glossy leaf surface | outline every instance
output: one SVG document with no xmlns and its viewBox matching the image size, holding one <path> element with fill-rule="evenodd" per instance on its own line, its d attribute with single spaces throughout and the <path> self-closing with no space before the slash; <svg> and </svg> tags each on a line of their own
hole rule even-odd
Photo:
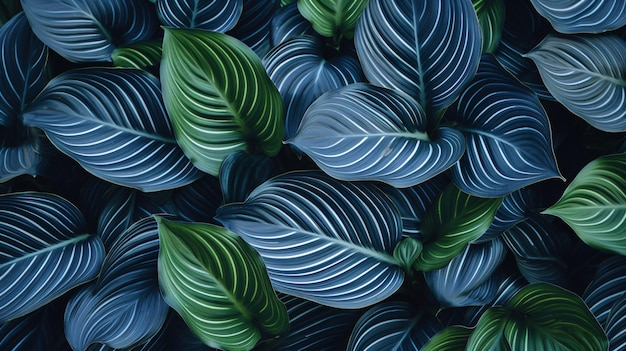
<svg viewBox="0 0 626 351">
<path fill-rule="evenodd" d="M 159 0 L 157 3 L 157 12 L 160 20 L 163 25 L 176 28 L 202 29 L 219 32 L 225 32 L 233 28 L 240 18 L 243 8 L 243 0 Z"/>
<path fill-rule="evenodd" d="M 482 53 L 494 53 L 499 44 L 505 20 L 505 4 L 504 0 L 473 0 L 472 2 L 479 20 L 482 37 Z"/>
<path fill-rule="evenodd" d="M 615 256 L 605 260 L 599 265 L 594 278 L 586 289 L 582 297 L 585 302 L 600 324 L 606 328 L 612 308 L 622 296 L 626 290 L 626 257 L 620 256 Z"/>
<path fill-rule="evenodd" d="M 113 63 L 116 67 L 120 67 L 142 69 L 149 67 L 156 66 L 160 63 L 162 54 L 162 45 L 161 41 L 153 40 L 155 41 L 145 41 L 133 43 L 117 47 L 112 54 L 112 59 Z"/>
<path fill-rule="evenodd" d="M 553 27 L 558 31 L 565 34 L 588 33 L 600 33 L 614 30 L 626 25 L 626 3 L 620 0 L 587 1 L 583 0 L 531 0 L 531 1 L 537 12 L 549 20 Z"/>
<path fill-rule="evenodd" d="M 362 12 L 370 0 L 354 0 L 350 1 L 340 0 L 298 0 L 297 2 L 299 11 L 312 25 L 315 30 L 320 34 L 326 37 L 334 38 L 336 43 L 343 39 L 352 39 L 354 36 L 354 30 L 358 20 Z"/>
<path fill-rule="evenodd" d="M 453 351 L 464 350 L 472 330 L 461 326 L 451 326 L 446 328 L 445 328 L 432 337 L 420 350 L 423 351 Z"/>
</svg>

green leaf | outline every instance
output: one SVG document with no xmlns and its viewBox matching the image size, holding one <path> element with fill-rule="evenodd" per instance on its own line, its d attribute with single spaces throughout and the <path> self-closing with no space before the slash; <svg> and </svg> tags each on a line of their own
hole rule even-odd
<svg viewBox="0 0 626 351">
<path fill-rule="evenodd" d="M 172 120 L 177 140 L 184 151 L 197 168 L 216 176 L 222 160 L 236 150 L 261 151 L 271 156 L 276 155 L 280 149 L 284 133 L 283 106 L 280 94 L 266 73 L 260 60 L 252 50 L 236 39 L 222 33 L 198 30 L 166 28 L 163 43 L 163 57 L 161 65 L 161 76 L 165 105 Z"/>
<path fill-rule="evenodd" d="M 264 334 L 274 336 L 282 334 L 288 330 L 289 322 L 286 308 L 273 291 L 263 262 L 257 252 L 236 235 L 223 228 L 208 224 L 198 223 L 182 223 L 172 222 L 160 217 L 156 217 L 159 229 L 160 249 L 158 262 L 159 282 L 166 302 L 180 314 L 194 333 L 204 342 L 210 346 L 231 350 L 251 350 Z"/>
<path fill-rule="evenodd" d="M 422 251 L 424 245 L 419 241 L 410 237 L 406 237 L 394 248 L 393 255 L 400 264 L 405 270 L 410 270 Z"/>
<path fill-rule="evenodd" d="M 520 290 L 508 303 L 501 307 L 494 307 L 488 310 L 481 318 L 469 339 L 466 350 L 513 350 L 558 351 L 569 350 L 573 351 L 584 350 L 592 351 L 608 350 L 608 340 L 603 330 L 580 297 L 573 293 L 553 285 L 544 283 L 529 285 Z"/>
<path fill-rule="evenodd" d="M 488 228 L 494 219 L 496 211 L 502 202 L 502 198 L 480 198 L 466 194 L 451 184 L 440 195 L 435 203 L 430 207 L 422 221 L 422 233 L 424 237 L 424 249 L 413 267 L 418 270 L 427 271 L 441 268 L 463 251 L 468 243 L 480 237 Z"/>
<path fill-rule="evenodd" d="M 591 162 L 581 170 L 557 202 L 541 213 L 557 216 L 567 223 L 585 243 L 594 247 L 626 255 L 626 154 L 614 154 L 603 156 Z"/>
<path fill-rule="evenodd" d="M 297 0 L 298 8 L 303 17 L 310 21 L 314 29 L 323 36 L 333 38 L 337 45 L 341 39 L 352 39 L 354 36 L 354 31 L 358 20 L 362 12 L 370 0 Z"/>
<path fill-rule="evenodd" d="M 152 40 L 148 41 L 136 42 L 118 47 L 113 51 L 112 56 L 113 64 L 117 67 L 133 68 L 142 69 L 152 66 L 157 66 L 160 62 L 162 54 L 162 43 L 158 40 Z"/>
<path fill-rule="evenodd" d="M 442 330 L 431 338 L 420 350 L 423 351 L 453 351 L 464 350 L 466 346 L 469 337 L 473 330 L 462 326 L 451 326 Z"/>
<path fill-rule="evenodd" d="M 494 53 L 499 45 L 500 40 L 505 20 L 505 7 L 504 0 L 472 0 L 480 25 L 482 38 L 482 53 Z"/>
</svg>

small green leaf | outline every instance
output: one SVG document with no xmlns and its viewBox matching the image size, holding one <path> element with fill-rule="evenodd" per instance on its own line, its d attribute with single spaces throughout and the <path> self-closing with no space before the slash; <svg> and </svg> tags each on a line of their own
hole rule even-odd
<svg viewBox="0 0 626 351">
<path fill-rule="evenodd" d="M 113 51 L 112 56 L 113 64 L 117 67 L 143 69 L 152 66 L 157 66 L 160 62 L 162 54 L 162 45 L 161 41 L 155 40 L 146 41 L 136 42 L 118 47 Z"/>
<path fill-rule="evenodd" d="M 248 47 L 237 39 L 222 33 L 200 30 L 165 28 L 161 74 L 164 101 L 172 121 L 177 139 L 181 147 L 197 168 L 216 176 L 223 159 L 231 153 L 241 149 L 253 152 L 261 151 L 270 156 L 276 155 L 280 150 L 284 134 L 283 103 L 280 94 L 268 76 L 258 56 Z"/>
<path fill-rule="evenodd" d="M 424 245 L 419 241 L 410 237 L 406 237 L 394 248 L 393 255 L 399 263 L 406 271 L 410 270 L 422 251 Z"/>
<path fill-rule="evenodd" d="M 506 321 L 510 318 L 510 312 L 501 307 L 492 307 L 483 314 L 467 342 L 466 350 L 495 351 L 501 351 L 512 350 L 504 336 L 504 329 L 506 325 Z"/>
<path fill-rule="evenodd" d="M 159 282 L 166 302 L 181 315 L 195 335 L 208 345 L 229 350 L 251 350 L 264 335 L 275 336 L 283 334 L 288 330 L 289 322 L 286 307 L 277 297 L 271 285 L 263 261 L 256 251 L 238 236 L 221 227 L 200 223 L 176 223 L 156 216 L 158 224 L 160 247 L 158 263 Z"/>
<path fill-rule="evenodd" d="M 311 22 L 312 26 L 320 35 L 333 38 L 337 45 L 341 39 L 352 39 L 354 36 L 354 31 L 358 20 L 362 12 L 370 0 L 298 0 L 298 8 L 302 16 Z"/>
<path fill-rule="evenodd" d="M 469 337 L 473 330 L 462 326 L 450 326 L 440 331 L 427 342 L 420 350 L 423 351 L 453 351 L 464 350 L 466 346 Z"/>
<path fill-rule="evenodd" d="M 468 243 L 480 237 L 490 226 L 501 203 L 503 198 L 480 198 L 466 194 L 451 183 L 440 195 L 437 200 L 427 212 L 422 222 L 422 233 L 424 237 L 424 249 L 413 267 L 418 270 L 427 271 L 442 268 L 456 256 L 462 252 Z"/>
<path fill-rule="evenodd" d="M 567 223 L 584 242 L 594 247 L 626 255 L 626 154 L 614 154 L 603 156 L 591 162 L 581 170 L 557 202 L 541 213 L 557 216 Z"/>
<path fill-rule="evenodd" d="M 482 42 L 482 53 L 494 53 L 499 45 L 500 40 L 505 20 L 505 7 L 504 0 L 472 0 L 479 22 L 481 28 Z"/>
</svg>

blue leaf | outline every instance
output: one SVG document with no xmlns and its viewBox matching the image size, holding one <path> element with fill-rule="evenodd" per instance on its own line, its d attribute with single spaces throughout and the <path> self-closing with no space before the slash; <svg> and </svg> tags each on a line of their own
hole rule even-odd
<svg viewBox="0 0 626 351">
<path fill-rule="evenodd" d="M 271 46 L 271 38 L 270 33 L 273 14 L 278 10 L 280 4 L 280 0 L 243 0 L 243 11 L 237 25 L 227 33 L 243 42 L 253 50 L 259 57 L 263 57 L 269 50 Z"/>
<path fill-rule="evenodd" d="M 401 218 L 397 209 L 381 191 L 372 184 L 340 182 L 320 172 L 292 172 L 269 180 L 255 189 L 243 204 L 230 204 L 219 209 L 216 217 L 225 227 L 238 234 L 263 257 L 272 284 L 277 291 L 314 301 L 328 306 L 340 308 L 361 308 L 381 301 L 395 292 L 403 282 L 404 273 L 392 254 L 394 248 L 402 238 Z"/>
<path fill-rule="evenodd" d="M 278 9 L 272 18 L 271 27 L 271 37 L 272 47 L 275 47 L 289 39 L 304 35 L 316 36 L 317 34 L 309 22 L 299 12 L 296 1 Z"/>
<path fill-rule="evenodd" d="M 224 33 L 233 28 L 240 18 L 243 8 L 243 0 L 159 0 L 157 3 L 157 12 L 162 23 L 166 26 L 181 28 L 199 29 L 210 30 Z"/>
<path fill-rule="evenodd" d="M 622 0 L 583 1 L 577 0 L 530 0 L 537 12 L 549 20 L 553 27 L 558 31 L 565 34 L 588 33 L 600 33 L 614 30 L 626 25 L 626 3 Z"/>
<path fill-rule="evenodd" d="M 65 335 L 74 350 L 83 350 L 93 342 L 100 342 L 115 348 L 125 348 L 145 343 L 157 333 L 165 321 L 169 308 L 161 296 L 158 283 L 157 264 L 159 245 L 157 224 L 153 218 L 149 217 L 135 223 L 116 240 L 104 261 L 97 281 L 84 287 L 69 300 L 65 314 Z"/>
<path fill-rule="evenodd" d="M 472 243 L 482 243 L 490 241 L 518 223 L 527 219 L 536 201 L 536 193 L 527 188 L 523 188 L 506 195 L 503 199 L 503 201 L 497 212 L 493 222 L 484 234 L 478 239 Z"/>
<path fill-rule="evenodd" d="M 131 69 L 91 68 L 67 72 L 53 79 L 23 115 L 24 124 L 41 128 L 56 147 L 77 161 L 89 172 L 110 182 L 147 191 L 154 191 L 175 188 L 191 183 L 202 175 L 184 155 L 174 138 L 171 125 L 162 101 L 159 82 L 155 77 L 143 71 Z"/>
<path fill-rule="evenodd" d="M 481 51 L 481 32 L 476 14 L 471 1 L 461 0 L 432 0 L 428 1 L 408 0 L 371 0 L 359 19 L 355 34 L 356 48 L 366 76 L 372 83 L 393 89 L 401 90 L 415 98 L 425 110 L 430 120 L 434 119 L 438 113 L 453 103 L 476 72 L 479 63 Z"/>
<path fill-rule="evenodd" d="M 582 296 L 583 299 L 600 324 L 605 328 L 608 324 L 609 316 L 612 308 L 622 296 L 626 290 L 626 257 L 622 256 L 614 256 L 603 261 L 598 268 L 594 278 L 584 292 Z"/>
<path fill-rule="evenodd" d="M 611 308 L 605 328 L 606 333 L 609 340 L 609 351 L 621 351 L 626 350 L 626 333 L 623 331 L 626 330 L 626 293 L 624 293 L 616 301 Z"/>
<path fill-rule="evenodd" d="M 66 200 L 56 195 L 39 193 L 17 193 L 0 196 L 0 323 L 26 314 L 50 302 L 74 287 L 96 277 L 105 254 L 103 245 L 99 237 L 85 233 L 86 224 L 79 210 Z"/>
<path fill-rule="evenodd" d="M 457 128 L 464 133 L 466 142 L 466 153 L 452 169 L 452 176 L 455 183 L 460 189 L 472 195 L 484 197 L 499 197 L 526 186 L 546 179 L 560 177 L 553 149 L 550 123 L 540 102 L 534 93 L 520 83 L 503 69 L 492 55 L 484 55 L 479 70 L 471 84 L 464 92 L 457 103 Z"/>
<path fill-rule="evenodd" d="M 22 317 L 0 324 L 0 346 L 1 350 L 22 351 L 45 350 L 57 351 L 55 350 L 68 350 L 69 346 L 63 334 L 62 317 L 64 306 L 57 302 L 65 302 L 57 300 L 37 310 Z"/>
<path fill-rule="evenodd" d="M 323 171 L 338 179 L 354 181 L 359 180 L 375 180 L 384 182 L 396 187 L 409 187 L 425 181 L 443 172 L 459 159 L 464 151 L 464 140 L 460 132 L 449 128 L 440 128 L 430 137 L 426 132 L 426 120 L 422 109 L 418 103 L 408 95 L 401 92 L 364 83 L 356 83 L 326 93 L 316 100 L 305 113 L 297 133 L 293 138 L 287 141 L 312 158 Z"/>
<path fill-rule="evenodd" d="M 491 279 L 497 286 L 495 297 L 492 301 L 481 306 L 474 306 L 469 308 L 465 313 L 463 324 L 469 326 L 475 326 L 482 315 L 490 308 L 494 306 L 500 306 L 505 304 L 521 289 L 528 284 L 525 278 L 518 272 L 509 272 L 498 270 L 492 277 Z M 500 267 L 506 266 L 505 264 Z"/>
<path fill-rule="evenodd" d="M 272 177 L 282 173 L 281 168 L 274 158 L 269 157 L 263 154 L 249 154 L 243 151 L 237 151 L 227 156 L 221 164 L 218 177 L 225 203 L 239 202 L 243 202 L 250 193 L 259 185 Z"/>
</svg>

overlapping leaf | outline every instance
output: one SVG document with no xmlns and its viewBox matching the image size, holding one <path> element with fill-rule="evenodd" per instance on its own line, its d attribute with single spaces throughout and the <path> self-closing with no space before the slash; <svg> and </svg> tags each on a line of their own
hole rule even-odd
<svg viewBox="0 0 626 351">
<path fill-rule="evenodd" d="M 251 350 L 264 334 L 274 336 L 281 335 L 288 330 L 289 322 L 286 308 L 276 296 L 266 272 L 262 259 L 243 239 L 223 228 L 204 223 L 179 223 L 169 221 L 161 217 L 157 217 L 160 245 L 158 264 L 160 285 L 167 303 L 179 313 L 193 332 L 204 342 L 210 346 L 231 350 Z"/>
<path fill-rule="evenodd" d="M 274 288 L 279 291 L 336 308 L 361 308 L 383 300 L 395 292 L 403 282 L 404 273 L 392 255 L 394 248 L 402 237 L 402 223 L 398 210 L 382 192 L 373 185 L 365 183 L 346 183 L 335 180 L 320 172 L 294 172 L 271 179 L 254 190 L 244 204 L 233 204 L 220 208 L 216 218 L 228 228 L 241 236 L 260 253 L 264 260 Z"/>
<path fill-rule="evenodd" d="M 507 73 L 499 64 L 493 56 L 484 55 L 479 70 L 471 84 L 464 92 L 457 103 L 457 115 L 458 129 L 464 133 L 466 142 L 466 153 L 452 169 L 452 174 L 455 184 L 464 191 L 477 196 L 492 197 L 502 196 L 528 185 L 550 178 L 560 177 L 553 149 L 550 123 L 542 106 L 535 94 Z"/>
<path fill-rule="evenodd" d="M 626 335 L 624 331 L 626 327 L 626 320 L 625 316 L 626 312 L 626 294 L 622 294 L 612 307 L 607 322 L 605 329 L 609 343 L 609 351 L 625 350 L 626 346 Z"/>
<path fill-rule="evenodd" d="M 495 299 L 488 303 L 481 306 L 473 306 L 467 309 L 466 313 L 463 319 L 463 324 L 474 327 L 482 315 L 491 307 L 504 305 L 528 283 L 524 277 L 516 270 L 514 268 L 509 271 L 507 265 L 502 265 L 499 267 L 504 268 L 495 273 L 492 277 L 493 280 L 497 281 L 498 287 Z"/>
<path fill-rule="evenodd" d="M 505 4 L 503 0 L 473 0 L 472 2 L 478 17 L 482 36 L 482 53 L 494 53 L 499 44 L 505 20 Z"/>
<path fill-rule="evenodd" d="M 356 0 L 352 1 L 334 0 L 298 0 L 297 5 L 300 12 L 312 25 L 315 30 L 323 36 L 333 38 L 335 43 L 339 43 L 343 39 L 352 39 L 354 36 L 354 30 L 358 20 L 362 12 L 370 0 Z"/>
<path fill-rule="evenodd" d="M 478 66 L 481 52 L 481 35 L 477 16 L 470 1 L 447 0 L 421 1 L 411 0 L 371 0 L 361 16 L 355 34 L 355 43 L 359 58 L 366 76 L 372 83 L 394 89 L 401 90 L 415 98 L 425 110 L 429 118 L 435 118 L 436 114 L 451 104 L 461 93 L 466 84 L 471 80 Z"/>
<path fill-rule="evenodd" d="M 112 54 L 112 58 L 113 64 L 117 67 L 143 69 L 158 65 L 160 62 L 162 54 L 162 41 L 153 40 L 147 41 L 137 42 L 117 47 Z"/>
<path fill-rule="evenodd" d="M 429 179 L 444 171 L 460 158 L 464 151 L 464 141 L 460 132 L 449 128 L 441 128 L 430 137 L 426 132 L 426 120 L 423 110 L 416 101 L 404 93 L 365 83 L 356 83 L 324 94 L 314 102 L 306 112 L 295 136 L 287 141 L 311 157 L 323 171 L 336 178 L 344 180 L 377 180 L 399 187 L 413 186 Z"/>
<path fill-rule="evenodd" d="M 73 350 L 83 350 L 93 342 L 99 342 L 118 349 L 134 347 L 150 340 L 160 329 L 166 318 L 169 308 L 161 296 L 159 289 L 157 271 L 157 261 L 159 249 L 159 240 L 156 221 L 150 217 L 137 222 L 117 238 L 104 261 L 97 281 L 84 287 L 69 300 L 65 314 L 65 334 Z"/>
<path fill-rule="evenodd" d="M 570 226 L 583 241 L 591 246 L 622 254 L 626 254 L 626 189 L 626 154 L 614 154 L 601 157 L 591 162 L 581 170 L 558 201 L 542 213 L 558 216 Z"/>
<path fill-rule="evenodd" d="M 582 296 L 585 302 L 600 324 L 606 329 L 611 311 L 613 307 L 623 295 L 626 290 L 626 257 L 620 256 L 614 256 L 602 262 L 598 267 L 596 275 L 587 288 Z"/>
<path fill-rule="evenodd" d="M 255 154 L 250 154 L 239 151 L 228 156 L 221 165 L 218 179 L 221 188 L 225 203 L 239 202 L 243 202 L 250 193 L 259 185 L 272 177 L 281 173 L 281 169 L 276 160 L 265 155 Z"/>
<path fill-rule="evenodd" d="M 600 35 L 572 37 L 549 35 L 534 49 L 526 55 L 536 63 L 542 79 L 552 96 L 572 112 L 586 121 L 591 125 L 603 131 L 616 132 L 626 131 L 626 73 L 626 41 L 612 34 L 608 33 Z"/>
<path fill-rule="evenodd" d="M 273 15 L 278 9 L 280 4 L 280 0 L 243 0 L 243 10 L 237 25 L 230 31 L 227 34 L 239 39 L 255 52 L 260 57 L 264 57 L 271 47 L 271 26 Z"/>
<path fill-rule="evenodd" d="M 74 287 L 96 277 L 105 254 L 103 245 L 99 237 L 85 233 L 85 223 L 81 213 L 70 202 L 56 195 L 40 193 L 17 193 L 0 196 L 0 321 L 4 322 L 26 314 L 48 303 Z"/>
<path fill-rule="evenodd" d="M 161 66 L 161 78 L 165 103 L 172 120 L 178 142 L 185 153 L 199 169 L 216 176 L 221 163 L 226 156 L 238 150 L 262 151 L 271 156 L 277 154 L 280 149 L 284 131 L 282 98 L 267 75 L 258 57 L 240 41 L 222 33 L 198 30 L 178 29 L 166 29 L 163 45 L 163 60 Z"/>
<path fill-rule="evenodd" d="M 147 191 L 154 191 L 174 188 L 189 184 L 202 175 L 185 157 L 174 137 L 161 97 L 159 82 L 155 77 L 143 71 L 128 69 L 90 68 L 67 72 L 51 80 L 44 90 L 30 106 L 22 118 L 25 125 L 41 128 L 57 148 L 80 163 L 87 171 L 110 182 Z"/>
<path fill-rule="evenodd" d="M 445 328 L 432 337 L 420 350 L 423 351 L 453 351 L 464 350 L 472 330 L 468 328 L 460 326 L 452 326 Z"/>
<path fill-rule="evenodd" d="M 575 0 L 531 0 L 536 11 L 549 20 L 553 27 L 558 31 L 565 34 L 586 33 L 600 33 L 614 30 L 626 25 L 626 3 L 620 0 L 587 1 Z"/>
<path fill-rule="evenodd" d="M 225 32 L 233 28 L 239 20 L 243 9 L 243 0 L 163 0 L 157 1 L 157 11 L 161 23 L 167 26 L 177 28 L 201 29 L 221 32 Z"/>
<path fill-rule="evenodd" d="M 117 45 L 150 39 L 156 32 L 158 28 L 158 18 L 147 2 L 142 0 L 111 0 L 107 2 L 83 0 L 22 0 L 22 5 L 34 32 L 39 38 L 43 42 L 53 50 L 72 62 L 111 62 L 111 56 Z"/>
<path fill-rule="evenodd" d="M 283 42 L 289 39 L 303 35 L 317 35 L 317 34 L 311 25 L 300 13 L 297 6 L 297 3 L 293 2 L 278 9 L 272 18 L 271 31 L 271 37 L 272 47 L 276 47 Z"/>
<path fill-rule="evenodd" d="M 482 243 L 487 242 L 497 237 L 504 232 L 518 223 L 527 219 L 533 208 L 536 198 L 536 193 L 527 188 L 523 188 L 505 196 L 501 205 L 498 210 L 492 223 L 487 231 L 478 239 L 473 242 L 476 243 Z"/>
<path fill-rule="evenodd" d="M 0 323 L 0 346 L 3 350 L 20 351 L 47 350 L 68 350 L 69 346 L 66 341 L 63 332 L 62 316 L 64 306 L 56 301 L 20 318 L 14 319 L 8 322 Z"/>
</svg>

